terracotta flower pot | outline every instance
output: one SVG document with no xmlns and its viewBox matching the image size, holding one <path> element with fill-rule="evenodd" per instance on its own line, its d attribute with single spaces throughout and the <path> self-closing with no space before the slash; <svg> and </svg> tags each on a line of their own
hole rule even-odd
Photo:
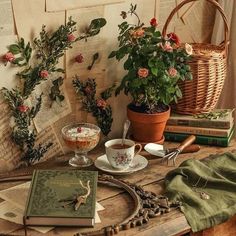
<svg viewBox="0 0 236 236">
<path fill-rule="evenodd" d="M 141 113 L 133 111 L 127 107 L 127 116 L 128 118 L 131 122 L 132 136 L 135 141 L 144 142 L 142 143 L 153 142 L 159 142 L 164 139 L 163 138 L 163 134 L 166 124 L 167 121 L 170 115 L 170 106 L 167 111 L 160 113 L 151 114 Z"/>
</svg>

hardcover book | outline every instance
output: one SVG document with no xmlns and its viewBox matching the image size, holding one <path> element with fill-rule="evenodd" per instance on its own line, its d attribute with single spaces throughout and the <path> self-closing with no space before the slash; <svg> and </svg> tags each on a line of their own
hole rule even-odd
<svg viewBox="0 0 236 236">
<path fill-rule="evenodd" d="M 191 115 L 184 115 L 172 113 L 168 121 L 167 120 L 167 125 L 175 125 L 195 127 L 211 128 L 224 129 L 228 129 L 230 128 L 232 123 L 233 123 L 233 109 L 216 109 L 212 112 L 218 112 L 222 111 L 227 110 L 226 116 L 219 118 L 215 119 L 197 118 Z"/>
<path fill-rule="evenodd" d="M 233 127 L 228 137 L 218 137 L 210 136 L 196 135 L 196 138 L 195 143 L 198 144 L 209 145 L 225 147 L 229 146 L 231 140 L 234 135 L 234 127 Z M 170 141 L 181 142 L 189 136 L 189 134 L 183 133 L 178 133 L 164 132 L 165 139 L 166 141 Z"/>
<path fill-rule="evenodd" d="M 228 137 L 232 129 L 234 123 L 232 121 L 231 124 L 230 128 L 226 129 L 220 129 L 205 127 L 206 128 L 200 127 L 180 126 L 178 125 L 166 125 L 165 130 L 166 132 L 175 133 L 184 133 L 198 135 L 209 136 L 224 137 Z"/>
<path fill-rule="evenodd" d="M 93 226 L 95 221 L 96 187 L 97 189 L 97 171 L 64 170 L 36 170 L 33 175 L 24 217 L 24 225 L 58 226 L 56 225 L 64 226 Z M 90 191 L 85 203 L 81 204 L 77 210 L 75 208 L 75 202 L 72 202 L 79 196 L 86 195 L 89 189 L 85 187 L 88 186 Z"/>
</svg>

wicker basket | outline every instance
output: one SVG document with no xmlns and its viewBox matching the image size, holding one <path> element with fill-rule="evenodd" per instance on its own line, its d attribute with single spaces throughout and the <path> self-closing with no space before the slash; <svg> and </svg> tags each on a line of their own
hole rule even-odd
<svg viewBox="0 0 236 236">
<path fill-rule="evenodd" d="M 177 113 L 186 114 L 192 114 L 205 113 L 210 111 L 215 108 L 221 93 L 224 83 L 226 77 L 227 67 L 226 65 L 227 61 L 227 51 L 229 42 L 228 37 L 228 27 L 227 20 L 222 8 L 216 1 L 212 0 L 206 0 L 213 4 L 219 11 L 224 21 L 224 35 L 225 39 L 220 45 L 216 45 L 200 43 L 195 43 L 191 44 L 193 48 L 193 53 L 191 61 L 189 63 L 193 76 L 193 80 L 189 81 L 181 81 L 179 85 L 182 92 L 183 96 L 173 108 Z M 171 12 L 163 28 L 162 34 L 165 38 L 167 28 L 171 20 L 174 15 L 181 7 L 190 2 L 200 1 L 198 0 L 184 0 Z"/>
</svg>

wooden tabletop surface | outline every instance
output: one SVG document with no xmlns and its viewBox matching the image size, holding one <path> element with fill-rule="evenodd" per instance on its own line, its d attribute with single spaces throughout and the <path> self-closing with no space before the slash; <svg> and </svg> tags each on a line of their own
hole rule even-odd
<svg viewBox="0 0 236 236">
<path fill-rule="evenodd" d="M 127 217 L 132 213 L 133 203 L 129 195 L 114 187 L 108 186 L 102 186 L 98 185 L 97 198 L 98 202 L 102 204 L 106 209 L 98 213 L 103 223 L 96 224 L 94 229 L 99 229 L 106 226 L 118 223 Z M 159 216 L 150 220 L 147 224 L 134 228 L 125 231 L 121 231 L 118 235 L 123 236 L 140 235 L 151 236 L 166 236 L 181 235 L 191 230 L 183 214 L 178 210 L 174 210 L 169 213 Z M 142 150 L 141 155 L 145 156 L 149 161 L 148 165 L 145 169 L 129 175 L 116 177 L 143 186 L 145 190 L 149 190 L 157 194 L 161 194 L 163 191 L 163 180 L 166 174 L 175 167 L 173 166 L 167 166 L 166 164 L 162 163 L 160 158 L 155 158 Z M 177 159 L 177 166 L 182 162 L 190 158 L 203 159 L 211 154 L 222 153 L 230 151 L 236 152 L 236 139 L 233 139 L 229 147 L 225 148 L 219 147 L 202 146 L 199 152 L 187 154 L 180 154 Z M 64 236 L 71 236 L 78 232 L 87 231 L 92 229 L 85 228 L 83 229 L 67 227 L 57 227 L 46 234 L 41 234 L 28 228 L 28 234 L 33 236 L 42 235 L 53 236 L 51 235 Z M 21 235 L 25 235 L 21 225 L 19 225 L 0 219 L 0 234 Z M 45 165 L 52 168 L 66 166 L 68 162 L 62 157 L 48 163 L 42 163 L 38 166 L 43 168 Z M 8 182 L 0 183 L 0 190 L 22 183 L 18 181 L 19 182 Z M 90 155 L 95 159 L 104 153 L 103 148 L 98 148 Z M 169 148 L 176 147 L 179 143 L 173 143 L 165 142 L 165 146 Z M 96 170 L 95 166 L 88 169 Z"/>
</svg>

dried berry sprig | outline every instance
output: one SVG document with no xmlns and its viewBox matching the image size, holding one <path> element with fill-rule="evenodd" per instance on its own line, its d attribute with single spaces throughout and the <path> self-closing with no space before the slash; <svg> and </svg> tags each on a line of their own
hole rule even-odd
<svg viewBox="0 0 236 236">
<path fill-rule="evenodd" d="M 90 78 L 85 81 L 84 82 L 80 80 L 78 76 L 76 75 L 74 80 L 73 81 L 73 86 L 75 89 L 76 93 L 81 99 L 83 105 L 83 109 L 88 112 L 92 114 L 95 118 L 98 125 L 101 129 L 102 133 L 106 136 L 108 135 L 111 130 L 112 123 L 113 121 L 112 114 L 112 110 L 111 106 L 107 103 L 107 101 L 112 95 L 113 90 L 114 92 L 115 86 L 115 85 L 112 86 L 104 91 L 97 98 L 96 93 L 96 89 L 97 85 L 95 81 L 95 79 L 90 79 Z"/>
<path fill-rule="evenodd" d="M 229 112 L 227 109 L 222 111 L 217 111 L 206 113 L 198 114 L 194 115 L 194 119 L 195 118 L 203 119 L 216 120 L 220 118 L 226 117 L 229 113 Z"/>
</svg>

